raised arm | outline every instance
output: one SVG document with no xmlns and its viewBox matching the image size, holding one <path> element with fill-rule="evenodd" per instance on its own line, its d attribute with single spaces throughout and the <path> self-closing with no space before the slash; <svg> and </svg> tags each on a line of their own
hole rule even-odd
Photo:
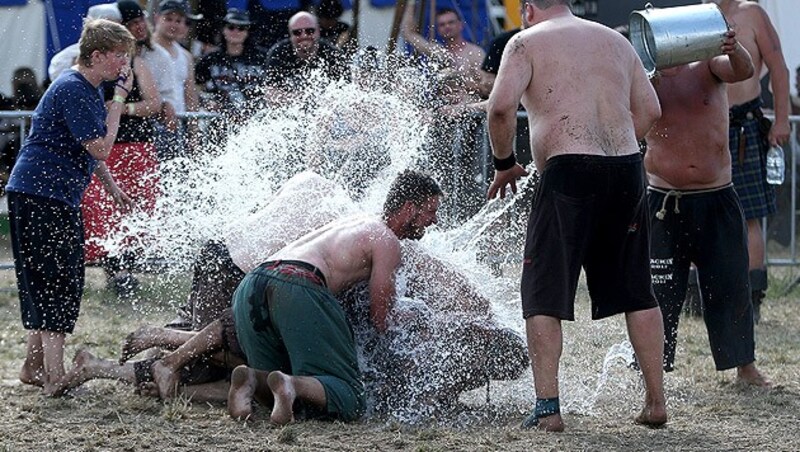
<svg viewBox="0 0 800 452">
<path fill-rule="evenodd" d="M 435 42 L 430 42 L 417 32 L 416 27 L 413 22 L 413 17 L 414 5 L 409 5 L 405 8 L 405 12 L 401 24 L 401 34 L 404 40 L 416 50 L 421 53 L 440 62 L 452 66 L 453 60 L 449 53 L 441 46 Z"/>
<path fill-rule="evenodd" d="M 122 112 L 125 107 L 125 100 L 129 91 L 132 87 L 133 79 L 128 69 L 127 76 L 123 82 L 118 82 L 114 89 L 114 95 L 112 100 L 109 104 L 106 119 L 106 135 L 101 137 L 84 142 L 82 144 L 89 154 L 96 159 L 102 161 L 106 160 L 109 156 L 117 135 Z"/>
<path fill-rule="evenodd" d="M 721 80 L 726 83 L 734 83 L 748 79 L 754 75 L 754 68 L 750 54 L 743 46 L 739 44 L 735 37 L 735 31 L 729 30 L 726 34 L 721 48 L 723 55 L 712 58 L 709 63 L 711 72 Z"/>
</svg>

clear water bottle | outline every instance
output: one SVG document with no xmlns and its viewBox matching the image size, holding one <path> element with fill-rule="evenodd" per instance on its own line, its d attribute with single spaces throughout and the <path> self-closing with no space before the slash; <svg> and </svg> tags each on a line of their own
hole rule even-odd
<svg viewBox="0 0 800 452">
<path fill-rule="evenodd" d="M 766 178 L 768 183 L 774 185 L 780 185 L 784 182 L 785 172 L 785 166 L 784 151 L 780 146 L 776 145 L 771 147 L 767 153 L 766 158 L 766 169 L 767 174 Z"/>
</svg>

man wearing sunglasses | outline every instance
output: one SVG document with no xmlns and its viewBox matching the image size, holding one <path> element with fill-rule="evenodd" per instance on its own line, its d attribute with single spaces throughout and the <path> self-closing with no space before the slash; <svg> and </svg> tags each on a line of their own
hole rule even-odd
<svg viewBox="0 0 800 452">
<path fill-rule="evenodd" d="M 265 76 L 266 55 L 253 45 L 250 38 L 251 21 L 248 13 L 231 7 L 224 18 L 223 37 L 223 48 L 204 56 L 196 65 L 195 80 L 201 93 L 202 104 L 207 110 L 242 115 L 253 111 L 249 108 L 252 101 L 259 97 L 259 88 L 264 82 Z"/>
<path fill-rule="evenodd" d="M 324 75 L 331 79 L 338 79 L 346 75 L 346 69 L 345 58 L 336 47 L 324 40 L 320 39 L 320 31 L 317 17 L 307 12 L 299 12 L 292 17 L 288 24 L 289 38 L 279 42 L 268 51 L 267 79 L 270 86 L 283 91 L 288 91 L 303 86 L 308 79 L 311 70 L 320 69 Z"/>
</svg>

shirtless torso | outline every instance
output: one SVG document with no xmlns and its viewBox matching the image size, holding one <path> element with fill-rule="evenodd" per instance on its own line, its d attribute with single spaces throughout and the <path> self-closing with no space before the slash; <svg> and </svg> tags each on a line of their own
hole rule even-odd
<svg viewBox="0 0 800 452">
<path fill-rule="evenodd" d="M 382 276 L 393 284 L 392 274 L 400 262 L 400 246 L 398 238 L 379 218 L 372 216 L 358 216 L 345 218 L 335 221 L 304 236 L 272 255 L 268 260 L 298 260 L 314 265 L 325 275 L 328 288 L 335 294 L 350 287 L 355 283 Z"/>
<path fill-rule="evenodd" d="M 730 106 L 743 104 L 760 96 L 761 92 L 760 79 L 764 65 L 769 70 L 774 102 L 776 120 L 769 134 L 771 143 L 785 143 L 788 138 L 790 131 L 788 120 L 789 110 L 789 73 L 783 55 L 779 37 L 764 9 L 757 2 L 740 0 L 715 0 L 711 2 L 718 4 L 731 27 L 735 30 L 737 39 L 747 50 L 751 57 L 755 71 L 753 75 L 747 79 L 736 83 L 729 84 L 727 88 L 728 98 Z"/>
<path fill-rule="evenodd" d="M 672 189 L 697 189 L 719 187 L 731 182 L 731 158 L 728 149 L 728 108 L 725 84 L 713 73 L 708 61 L 702 61 L 668 69 L 662 70 L 654 81 L 661 103 L 662 115 L 647 135 L 648 150 L 645 160 L 649 183 L 656 187 Z"/>
<path fill-rule="evenodd" d="M 510 154 L 514 132 L 508 125 L 520 98 L 529 115 L 530 137 L 536 167 L 542 169 L 547 159 L 555 155 L 569 153 L 608 155 L 625 155 L 638 152 L 637 140 L 643 136 L 659 113 L 658 101 L 639 60 L 630 44 L 618 33 L 601 25 L 575 17 L 566 10 L 560 10 L 547 20 L 533 25 L 514 36 L 506 47 L 494 89 L 489 100 L 490 135 L 496 156 L 500 158 Z M 590 85 L 584 82 L 589 73 L 594 81 Z"/>
</svg>

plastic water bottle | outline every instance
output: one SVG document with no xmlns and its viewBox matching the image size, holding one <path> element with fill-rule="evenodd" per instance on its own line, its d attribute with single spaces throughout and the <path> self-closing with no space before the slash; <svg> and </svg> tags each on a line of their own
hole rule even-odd
<svg viewBox="0 0 800 452">
<path fill-rule="evenodd" d="M 784 182 L 785 172 L 785 166 L 784 151 L 780 146 L 776 145 L 771 147 L 767 153 L 766 158 L 766 170 L 767 174 L 766 178 L 768 183 L 774 185 L 780 185 Z"/>
</svg>

